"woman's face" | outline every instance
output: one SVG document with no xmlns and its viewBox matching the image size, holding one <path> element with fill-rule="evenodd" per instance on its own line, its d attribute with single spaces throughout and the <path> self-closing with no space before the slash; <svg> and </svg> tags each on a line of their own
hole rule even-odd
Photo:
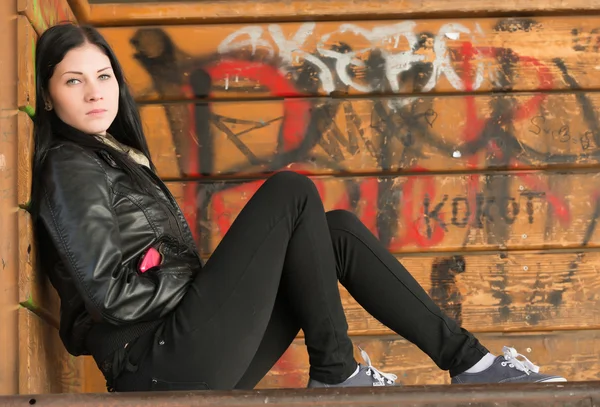
<svg viewBox="0 0 600 407">
<path fill-rule="evenodd" d="M 49 83 L 49 100 L 58 117 L 67 124 L 85 133 L 105 135 L 107 130 L 114 120 L 118 112 L 119 90 L 119 85 L 114 75 L 109 58 L 97 46 L 86 43 L 80 47 L 70 50 L 56 67 Z"/>
</svg>

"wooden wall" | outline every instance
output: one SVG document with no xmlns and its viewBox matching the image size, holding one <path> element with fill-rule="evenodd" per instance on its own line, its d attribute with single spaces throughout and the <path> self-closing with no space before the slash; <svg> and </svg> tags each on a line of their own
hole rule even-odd
<svg viewBox="0 0 600 407">
<path fill-rule="evenodd" d="M 0 243 L 0 395 L 13 394 L 18 391 L 18 329 L 17 299 L 18 295 L 18 263 L 16 239 L 18 235 L 16 210 L 17 202 L 16 190 L 17 132 L 17 71 L 16 50 L 17 36 L 16 9 L 11 1 L 0 2 L 0 64 L 2 71 L 0 78 L 0 228 L 1 232 Z"/>
<path fill-rule="evenodd" d="M 564 374 L 570 380 L 600 380 L 600 233 L 597 226 L 600 213 L 600 129 L 597 118 L 600 113 L 600 17 L 583 11 L 600 9 L 600 2 L 564 1 L 554 15 L 547 15 L 541 2 L 492 2 L 504 10 L 499 17 L 482 12 L 482 1 L 466 1 L 447 10 L 436 0 L 438 14 L 426 15 L 399 3 L 384 17 L 384 0 L 345 5 L 338 0 L 338 21 L 289 22 L 294 17 L 287 6 L 303 2 L 276 2 L 269 9 L 255 2 L 260 21 L 203 23 L 199 5 L 97 5 L 85 10 L 117 52 L 141 111 L 155 163 L 186 213 L 204 257 L 208 258 L 239 212 L 270 172 L 291 169 L 312 175 L 327 209 L 351 209 L 407 267 L 441 307 L 479 337 L 495 353 L 505 345 L 513 346 L 548 371 Z M 105 391 L 104 382 L 90 358 L 73 362 L 55 341 L 58 299 L 30 262 L 29 220 L 24 212 L 19 218 L 21 326 L 32 331 L 23 337 L 21 354 L 33 363 L 41 358 L 64 361 L 57 386 L 42 388 L 32 372 L 24 390 L 65 391 Z M 424 354 L 372 318 L 341 288 L 353 340 L 367 351 L 380 369 L 398 374 L 403 385 L 449 383 L 447 374 L 438 370 Z M 304 387 L 307 380 L 307 356 L 300 336 L 259 387 Z M 50 20 L 46 16 L 36 23 L 37 0 L 22 0 L 19 41 L 30 45 Z M 33 61 L 27 52 L 20 60 L 19 106 L 26 112 L 32 104 Z M 27 152 L 31 129 L 25 113 L 20 113 L 20 151 Z M 27 165 L 24 161 L 18 202 L 27 202 Z M 45 0 L 55 8 L 70 16 L 65 0 Z M 531 17 L 510 17 L 529 10 Z M 47 334 L 43 346 L 35 340 Z"/>
<path fill-rule="evenodd" d="M 292 22 L 198 25 L 165 25 L 101 28 L 124 66 L 134 95 L 141 102 L 143 119 L 159 171 L 180 200 L 205 257 L 209 255 L 268 172 L 291 168 L 313 175 L 327 209 L 344 208 L 353 211 L 408 268 L 442 307 L 480 337 L 496 353 L 505 345 L 512 345 L 548 370 L 567 375 L 570 380 L 600 379 L 596 336 L 600 327 L 599 232 L 596 227 L 600 209 L 600 130 L 598 122 L 600 98 L 594 91 L 600 84 L 600 17 L 570 15 L 562 17 L 402 19 L 376 21 Z M 383 370 L 398 373 L 403 384 L 448 383 L 448 375 L 435 369 L 426 356 L 373 319 L 342 289 L 351 333 Z M 305 386 L 308 361 L 300 338 L 260 386 Z"/>
<path fill-rule="evenodd" d="M 17 392 L 24 394 L 80 392 L 85 390 L 84 363 L 87 358 L 75 358 L 67 353 L 58 335 L 58 327 L 60 302 L 56 293 L 46 277 L 37 272 L 30 216 L 23 208 L 28 202 L 31 185 L 31 162 L 33 125 L 31 117 L 34 113 L 35 99 L 35 44 L 39 35 L 50 26 L 63 21 L 74 21 L 75 18 L 65 0 L 18 0 L 15 5 L 19 15 L 16 19 L 17 37 L 17 64 L 18 70 L 17 97 L 17 105 L 20 112 L 16 114 L 17 134 L 14 145 L 17 158 L 14 164 L 16 188 L 13 192 L 19 207 L 15 206 L 13 210 L 19 230 L 12 243 L 18 250 L 18 298 L 13 307 L 18 312 L 18 345 L 16 373 L 18 386 Z"/>
</svg>

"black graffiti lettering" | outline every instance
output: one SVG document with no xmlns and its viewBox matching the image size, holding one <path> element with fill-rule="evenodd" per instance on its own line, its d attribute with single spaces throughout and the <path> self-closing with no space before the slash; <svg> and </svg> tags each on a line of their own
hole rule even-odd
<svg viewBox="0 0 600 407">
<path fill-rule="evenodd" d="M 470 210 L 470 206 L 467 197 L 456 197 L 452 199 L 452 213 L 451 224 L 455 226 L 463 228 L 467 226 L 469 218 L 471 213 Z M 459 210 L 459 206 L 461 202 L 464 203 L 464 215 L 463 219 L 459 221 L 457 217 Z"/>
<path fill-rule="evenodd" d="M 507 224 L 511 224 L 511 225 L 515 222 L 516 218 L 520 211 L 519 205 L 514 197 L 507 197 L 501 201 L 505 202 L 501 208 L 502 212 L 502 216 Z"/>
<path fill-rule="evenodd" d="M 564 143 L 568 142 L 571 138 L 570 134 L 570 130 L 568 125 L 563 125 L 557 130 L 559 131 L 553 131 L 553 137 Z"/>
<path fill-rule="evenodd" d="M 484 221 L 488 221 L 493 222 L 495 218 L 492 208 L 497 207 L 500 217 L 508 224 L 513 224 L 520 212 L 520 206 L 515 197 L 503 197 L 499 198 L 493 197 L 486 197 L 480 193 L 476 195 L 476 212 L 473 226 L 479 228 L 483 228 Z M 466 197 L 456 197 L 452 199 L 452 214 L 451 225 L 459 227 L 465 227 L 468 223 L 471 214 L 470 205 Z M 458 220 L 459 213 L 464 213 L 463 219 Z M 461 211 L 460 207 L 464 205 L 464 209 Z"/>
<path fill-rule="evenodd" d="M 427 123 L 430 127 L 433 127 L 433 125 L 438 116 L 437 111 L 436 113 L 433 109 L 429 109 L 425 112 L 424 116 Z"/>
<path fill-rule="evenodd" d="M 483 227 L 483 223 L 482 219 L 483 215 L 484 197 L 482 193 L 477 193 L 476 196 L 476 212 L 473 226 L 477 228 L 482 229 Z"/>
<path fill-rule="evenodd" d="M 483 193 L 476 193 L 476 213 L 474 222 L 475 222 L 473 226 L 477 228 L 484 228 L 484 220 L 492 222 L 494 221 L 494 217 L 490 211 L 490 208 L 494 205 L 496 200 L 495 197 L 485 197 Z"/>
<path fill-rule="evenodd" d="M 431 239 L 433 231 L 431 225 L 431 220 L 435 220 L 444 231 L 448 231 L 446 224 L 439 216 L 440 215 L 440 211 L 448 199 L 448 195 L 444 195 L 441 201 L 436 205 L 432 211 L 429 211 L 431 201 L 428 194 L 425 194 L 423 203 L 424 209 L 424 216 L 427 229 L 427 238 Z"/>
<path fill-rule="evenodd" d="M 533 224 L 534 222 L 534 213 L 533 200 L 536 198 L 542 198 L 546 196 L 545 192 L 526 191 L 521 193 L 521 197 L 526 197 L 527 201 L 526 205 L 526 209 L 528 216 L 528 220 L 529 224 Z"/>
<path fill-rule="evenodd" d="M 545 118 L 542 116 L 535 116 L 530 121 L 533 127 L 534 128 L 530 127 L 528 132 L 534 133 L 532 134 L 538 135 L 541 133 L 542 129 L 541 124 L 542 126 L 545 122 Z"/>
<path fill-rule="evenodd" d="M 600 28 L 595 28 L 587 32 L 583 32 L 577 29 L 573 29 L 571 32 L 572 36 L 572 48 L 576 51 L 588 51 L 591 45 L 591 47 L 594 52 L 598 52 L 600 49 L 600 38 L 597 34 L 600 32 Z"/>
</svg>

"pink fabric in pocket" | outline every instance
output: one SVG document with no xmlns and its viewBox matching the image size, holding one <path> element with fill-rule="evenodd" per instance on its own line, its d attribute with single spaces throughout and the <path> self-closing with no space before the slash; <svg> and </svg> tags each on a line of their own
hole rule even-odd
<svg viewBox="0 0 600 407">
<path fill-rule="evenodd" d="M 141 260 L 139 266 L 139 272 L 143 273 L 152 268 L 160 265 L 161 261 L 161 255 L 155 248 L 151 247 L 145 254 Z"/>
</svg>

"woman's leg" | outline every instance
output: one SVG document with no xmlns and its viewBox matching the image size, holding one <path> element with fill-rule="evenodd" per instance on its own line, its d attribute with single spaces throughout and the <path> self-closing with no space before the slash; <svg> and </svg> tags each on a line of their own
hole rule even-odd
<svg viewBox="0 0 600 407">
<path fill-rule="evenodd" d="M 275 364 L 289 347 L 300 331 L 300 323 L 294 316 L 285 294 L 284 290 L 280 290 L 274 306 L 273 312 L 270 319 L 261 342 L 253 358 L 243 376 L 234 388 L 238 389 L 253 389 Z"/>
<path fill-rule="evenodd" d="M 149 355 L 149 365 L 155 382 L 185 383 L 205 383 L 210 389 L 232 389 L 242 381 L 251 381 L 245 375 L 265 338 L 278 294 L 284 295 L 292 314 L 304 331 L 311 365 L 310 376 L 324 383 L 340 383 L 356 370 L 352 344 L 347 334 L 347 325 L 339 294 L 334 253 L 323 206 L 315 186 L 307 177 L 290 172 L 282 172 L 270 177 L 249 201 L 206 264 L 196 277 L 177 309 L 171 315 L 157 338 Z M 282 337 L 283 343 L 292 339 Z"/>
<path fill-rule="evenodd" d="M 473 366 L 488 352 L 472 334 L 458 326 L 456 322 L 444 314 L 407 270 L 379 241 L 354 214 L 346 211 L 339 210 L 326 213 L 336 259 L 338 279 L 350 293 L 368 312 L 385 325 L 416 345 L 428 355 L 441 369 L 450 370 L 451 375 L 459 374 Z"/>
</svg>

